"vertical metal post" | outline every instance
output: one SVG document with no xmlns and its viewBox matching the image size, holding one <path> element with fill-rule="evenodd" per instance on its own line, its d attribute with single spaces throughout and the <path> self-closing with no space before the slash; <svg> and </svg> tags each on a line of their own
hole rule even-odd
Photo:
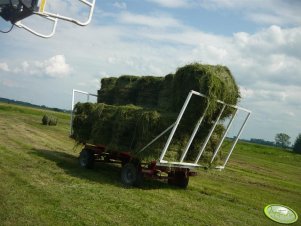
<svg viewBox="0 0 301 226">
<path fill-rule="evenodd" d="M 185 148 L 180 160 L 181 164 L 183 162 L 188 151 L 192 143 L 199 128 L 204 118 L 209 106 L 209 102 L 207 102 L 207 106 L 205 110 L 202 115 L 198 121 L 190 138 L 188 143 Z"/>
<path fill-rule="evenodd" d="M 163 159 L 169 146 L 172 139 L 176 130 L 183 115 L 185 111 L 192 96 L 193 92 L 191 90 L 188 95 L 180 112 L 173 128 L 163 149 L 160 157 L 159 159 L 160 163 Z"/>
<path fill-rule="evenodd" d="M 90 94 L 87 94 L 87 102 L 89 102 Z"/>
<path fill-rule="evenodd" d="M 233 151 L 234 147 L 235 147 L 238 140 L 242 132 L 244 127 L 245 127 L 246 123 L 248 120 L 250 116 L 251 112 L 248 112 L 248 114 L 244 121 L 244 123 L 243 123 L 241 128 L 240 129 L 234 142 L 226 159 L 224 163 L 223 167 L 225 167 Z"/>
<path fill-rule="evenodd" d="M 228 125 L 226 130 L 223 135 L 223 136 L 216 149 L 215 150 L 215 151 L 210 163 L 212 163 L 216 156 L 226 136 L 229 130 L 236 115 L 238 111 L 236 108 L 234 113 L 235 114 L 233 114 L 231 119 Z"/>
<path fill-rule="evenodd" d="M 211 136 L 214 131 L 215 128 L 220 119 L 221 116 L 226 106 L 224 103 L 223 106 L 214 124 L 211 129 L 211 130 L 202 146 L 198 155 L 195 161 L 195 164 L 197 164 L 202 154 L 205 149 L 206 145 L 207 147 L 207 143 L 208 143 Z"/>
</svg>

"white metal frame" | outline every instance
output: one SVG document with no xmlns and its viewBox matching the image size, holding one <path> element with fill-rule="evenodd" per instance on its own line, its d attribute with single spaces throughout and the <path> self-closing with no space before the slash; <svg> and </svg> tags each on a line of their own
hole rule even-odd
<svg viewBox="0 0 301 226">
<path fill-rule="evenodd" d="M 41 0 L 40 2 L 41 6 L 39 11 L 35 12 L 35 14 L 45 17 L 50 17 L 59 19 L 74 23 L 80 26 L 84 26 L 88 25 L 91 21 L 95 5 L 96 0 L 92 0 L 91 2 L 86 0 L 77 0 L 79 1 L 89 7 L 90 7 L 89 15 L 86 21 L 80 21 L 76 19 L 53 13 L 45 11 L 44 8 L 45 3 L 46 5 L 46 0 Z"/>
<path fill-rule="evenodd" d="M 52 37 L 55 33 L 56 28 L 58 20 L 57 18 L 54 18 L 46 16 L 45 19 L 47 19 L 52 22 L 52 29 L 50 33 L 48 34 L 43 34 L 34 30 L 28 26 L 22 23 L 22 21 L 17 21 L 15 24 L 17 27 L 22 28 L 28 31 L 33 34 L 43 38 L 48 38 Z"/>
<path fill-rule="evenodd" d="M 40 0 L 38 4 L 38 6 L 37 11 L 34 11 L 33 14 L 38 15 L 42 17 L 51 21 L 52 23 L 52 28 L 50 33 L 48 34 L 43 34 L 29 27 L 29 26 L 22 23 L 22 20 L 15 23 L 16 27 L 22 28 L 28 31 L 33 34 L 43 38 L 48 38 L 52 37 L 55 33 L 57 25 L 58 20 L 62 20 L 74 23 L 75 24 L 81 26 L 85 26 L 89 24 L 91 22 L 95 6 L 96 0 L 92 0 L 91 2 L 86 0 L 76 0 L 79 1 L 90 8 L 89 13 L 87 20 L 83 21 L 57 14 L 51 12 L 45 11 L 45 8 L 46 0 Z"/>
<path fill-rule="evenodd" d="M 207 106 L 203 113 L 200 117 L 196 124 L 189 140 L 182 154 L 179 162 L 171 162 L 164 159 L 174 135 L 192 97 L 194 95 L 204 98 L 208 100 L 207 96 L 201 93 L 191 90 L 188 95 L 177 118 L 177 120 L 171 125 L 156 137 L 138 152 L 142 152 L 155 142 L 166 133 L 171 130 L 170 134 L 158 160 L 157 165 L 187 168 L 202 167 L 198 163 L 220 119 L 226 107 L 234 108 L 234 113 L 229 121 L 226 129 L 223 134 L 221 139 L 217 146 L 211 159 L 210 163 L 212 163 L 216 157 L 228 133 L 231 126 L 237 115 L 238 111 L 242 111 L 247 113 L 233 143 L 227 156 L 223 164 L 215 167 L 217 169 L 224 169 L 233 151 L 244 128 L 251 114 L 250 110 L 234 105 L 228 104 L 220 100 L 216 100 L 217 103 L 222 105 L 222 107 L 204 142 L 201 147 L 195 160 L 193 163 L 187 162 L 184 161 L 186 156 L 193 141 L 206 115 L 210 102 L 207 102 Z M 74 89 L 73 90 L 71 112 L 71 120 L 70 124 L 71 130 L 71 136 L 73 132 L 72 130 L 73 114 L 75 97 L 75 93 L 79 93 L 87 95 L 87 102 L 89 102 L 89 97 L 93 96 L 97 97 L 98 95 Z"/>
<path fill-rule="evenodd" d="M 170 134 L 164 147 L 162 151 L 159 159 L 157 164 L 160 165 L 167 166 L 191 168 L 196 167 L 202 167 L 198 163 L 219 121 L 222 114 L 226 107 L 230 107 L 235 109 L 234 113 L 228 124 L 227 128 L 224 133 L 213 155 L 210 163 L 212 163 L 217 155 L 223 142 L 226 137 L 233 122 L 239 110 L 247 113 L 247 114 L 244 120 L 233 144 L 223 164 L 215 167 L 218 169 L 224 169 L 236 145 L 246 123 L 250 116 L 251 112 L 250 110 L 237 106 L 228 104 L 220 100 L 216 100 L 217 103 L 222 104 L 222 108 L 202 146 L 199 151 L 194 163 L 184 162 L 184 160 L 194 139 L 196 134 L 199 129 L 208 109 L 209 101 L 205 110 L 198 121 L 186 146 L 183 152 L 179 162 L 170 162 L 164 159 L 164 158 L 178 126 L 193 95 L 199 96 L 208 99 L 208 97 L 201 93 L 191 90 L 188 95 L 181 110 L 175 123 L 174 123 L 164 131 L 160 134 L 148 144 L 140 150 L 140 152 L 144 151 L 148 147 L 166 133 L 171 130 Z"/>
</svg>

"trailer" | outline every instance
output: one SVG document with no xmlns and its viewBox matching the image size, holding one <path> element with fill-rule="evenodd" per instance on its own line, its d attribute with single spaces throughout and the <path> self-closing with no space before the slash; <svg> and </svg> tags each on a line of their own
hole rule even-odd
<svg viewBox="0 0 301 226">
<path fill-rule="evenodd" d="M 189 180 L 189 176 L 196 176 L 197 172 L 192 170 L 192 167 L 182 166 L 181 165 L 172 167 L 167 165 L 157 164 L 159 163 L 155 160 L 148 163 L 143 162 L 139 159 L 132 156 L 130 152 L 107 152 L 105 146 L 99 145 L 85 144 L 79 156 L 79 162 L 81 167 L 85 168 L 90 169 L 94 167 L 95 162 L 101 162 L 119 164 L 121 165 L 121 179 L 122 183 L 126 186 L 140 186 L 142 183 L 144 178 L 151 179 L 163 180 L 167 180 L 168 184 L 175 185 L 179 187 L 186 188 L 188 184 Z"/>
<path fill-rule="evenodd" d="M 130 152 L 126 151 L 122 152 L 118 151 L 108 151 L 105 145 L 84 144 L 84 146 L 79 156 L 79 162 L 81 167 L 88 168 L 93 168 L 95 162 L 103 162 L 119 164 L 121 165 L 121 181 L 126 186 L 140 186 L 144 178 L 152 179 L 167 180 L 168 184 L 174 185 L 185 189 L 188 185 L 190 176 L 197 176 L 197 168 L 211 168 L 220 170 L 224 169 L 250 116 L 251 112 L 247 109 L 235 105 L 231 105 L 219 100 L 215 100 L 220 106 L 220 110 L 206 138 L 202 144 L 194 161 L 185 161 L 187 155 L 206 114 L 208 107 L 204 111 L 194 126 L 193 131 L 188 142 L 183 150 L 180 158 L 176 161 L 170 161 L 165 159 L 167 152 L 185 112 L 190 102 L 193 95 L 208 99 L 207 95 L 191 90 L 188 95 L 181 109 L 175 122 L 172 124 L 140 150 L 138 152 L 142 152 L 148 148 L 161 137 L 169 132 L 168 137 L 159 157 L 149 162 L 144 162 Z M 226 108 L 233 108 L 233 113 L 225 126 L 225 130 L 215 149 L 211 158 L 207 165 L 201 165 L 199 162 L 209 141 Z M 222 164 L 212 167 L 212 164 L 220 150 L 222 145 L 226 138 L 231 126 L 237 117 L 239 111 L 244 112 L 245 114 L 237 133 L 232 141 L 231 147 Z M 71 136 L 72 134 L 73 112 L 76 93 L 87 95 L 87 101 L 89 101 L 91 96 L 97 97 L 97 95 L 78 90 L 73 90 L 72 101 L 71 122 Z"/>
</svg>

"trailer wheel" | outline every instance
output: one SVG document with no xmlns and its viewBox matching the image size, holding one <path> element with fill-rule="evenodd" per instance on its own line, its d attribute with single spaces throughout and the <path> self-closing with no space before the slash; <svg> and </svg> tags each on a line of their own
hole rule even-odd
<svg viewBox="0 0 301 226">
<path fill-rule="evenodd" d="M 178 172 L 175 172 L 175 185 L 182 188 L 187 188 L 189 181 L 189 175 L 182 171 Z"/>
<path fill-rule="evenodd" d="M 172 172 L 169 172 L 168 175 L 168 184 L 171 185 L 175 185 L 175 174 L 172 170 Z"/>
<path fill-rule="evenodd" d="M 92 152 L 86 149 L 83 149 L 80 154 L 79 159 L 80 166 L 88 169 L 92 169 L 94 166 L 94 156 Z"/>
<path fill-rule="evenodd" d="M 172 172 L 168 173 L 168 184 L 180 187 L 181 188 L 187 188 L 189 181 L 189 175 L 182 171 L 177 171 L 179 172 Z"/>
<path fill-rule="evenodd" d="M 121 174 L 121 179 L 122 183 L 126 186 L 140 186 L 142 182 L 142 174 L 139 169 L 139 165 L 134 164 L 130 162 L 131 163 L 127 163 L 122 167 Z"/>
</svg>

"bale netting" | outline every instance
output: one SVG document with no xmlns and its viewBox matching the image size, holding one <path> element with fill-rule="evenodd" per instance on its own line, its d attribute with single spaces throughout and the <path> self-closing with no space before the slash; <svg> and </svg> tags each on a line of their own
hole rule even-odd
<svg viewBox="0 0 301 226">
<path fill-rule="evenodd" d="M 120 151 L 130 151 L 137 154 L 139 150 L 172 124 L 176 119 L 190 90 L 200 92 L 208 96 L 208 99 L 196 96 L 193 96 L 190 102 L 172 142 L 168 152 L 172 158 L 179 158 L 188 141 L 194 127 L 199 118 L 207 107 L 207 114 L 195 139 L 187 156 L 187 160 L 194 159 L 221 109 L 222 105 L 214 101 L 218 99 L 223 101 L 229 104 L 236 105 L 240 97 L 239 91 L 234 79 L 230 71 L 227 67 L 218 65 L 217 66 L 194 63 L 185 66 L 178 69 L 175 74 L 169 74 L 164 77 L 148 76 L 132 76 L 126 75 L 118 77 L 104 78 L 101 81 L 101 88 L 98 92 L 98 103 L 94 104 L 86 103 L 82 104 L 78 103 L 75 108 L 73 125 L 74 137 L 77 142 L 83 143 L 104 144 L 109 150 Z M 166 136 L 161 138 L 151 146 L 148 150 L 139 154 L 142 159 L 158 158 L 163 148 L 169 133 Z M 223 126 L 221 124 L 213 134 L 206 151 L 212 152 L 216 146 L 224 130 Z M 222 115 L 221 120 L 225 119 L 233 114 L 233 109 L 227 107 Z"/>
</svg>

